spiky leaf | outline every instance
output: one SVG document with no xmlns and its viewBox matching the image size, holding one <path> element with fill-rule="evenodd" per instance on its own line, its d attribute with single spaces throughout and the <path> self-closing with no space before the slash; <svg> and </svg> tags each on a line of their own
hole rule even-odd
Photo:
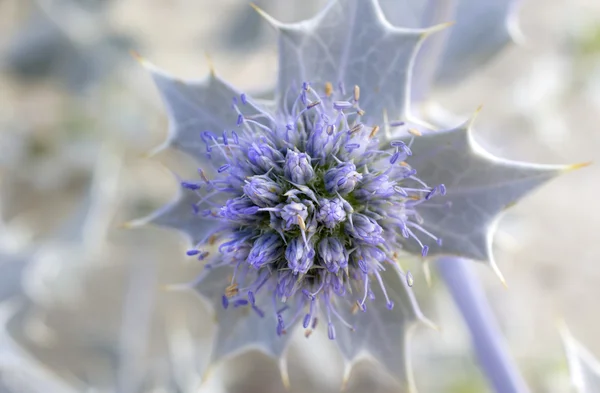
<svg viewBox="0 0 600 393">
<path fill-rule="evenodd" d="M 481 148 L 473 138 L 469 122 L 450 130 L 429 133 L 415 139 L 412 147 L 413 159 L 408 161 L 417 171 L 420 178 L 430 185 L 444 184 L 447 190 L 446 196 L 438 198 L 439 204 L 450 204 L 447 206 L 421 208 L 420 213 L 424 220 L 423 227 L 443 239 L 443 245 L 438 247 L 433 240 L 424 237 L 423 241 L 430 246 L 430 254 L 447 255 L 454 255 L 482 261 L 492 261 L 491 244 L 494 226 L 500 214 L 534 189 L 570 168 L 563 166 L 537 165 L 506 160 L 495 157 Z M 416 253 L 421 249 L 408 241 L 405 248 Z"/>
<path fill-rule="evenodd" d="M 396 28 L 387 22 L 376 0 L 344 0 L 333 1 L 320 13 L 312 19 L 296 24 L 285 25 L 271 20 L 279 32 L 279 74 L 277 96 L 282 103 L 295 95 L 287 93 L 291 86 L 299 86 L 305 81 L 321 85 L 328 81 L 336 85 L 340 83 L 349 91 L 357 84 L 365 92 L 361 105 L 371 122 L 377 123 L 382 121 L 384 108 L 392 118 L 403 118 L 407 112 L 412 61 L 421 42 L 427 34 L 428 30 Z"/>
<path fill-rule="evenodd" d="M 198 293 L 209 302 L 214 311 L 217 328 L 216 338 L 211 355 L 211 362 L 216 363 L 226 357 L 240 352 L 245 349 L 256 348 L 268 354 L 277 358 L 283 354 L 291 332 L 278 337 L 274 334 L 277 323 L 274 312 L 266 312 L 262 318 L 249 307 L 237 308 L 230 304 L 226 310 L 222 304 L 222 296 L 233 271 L 230 267 L 220 267 L 213 269 L 206 269 L 196 282 L 195 287 Z M 270 306 L 272 299 L 263 291 L 258 294 L 256 300 L 257 306 Z M 285 311 L 282 315 L 286 315 Z"/>
<path fill-rule="evenodd" d="M 517 35 L 516 14 L 517 2 L 513 0 L 444 0 L 410 1 L 380 0 L 383 11 L 392 24 L 398 26 L 419 28 L 447 22 L 456 22 L 451 28 L 432 37 L 426 43 L 418 58 L 415 76 L 419 84 L 424 83 L 428 85 L 432 82 L 445 85 L 456 84 L 479 70 L 505 47 Z M 431 80 L 425 81 L 420 80 L 424 71 Z"/>
<path fill-rule="evenodd" d="M 417 304 L 412 291 L 408 286 L 405 274 L 396 267 L 389 266 L 382 274 L 388 296 L 394 303 L 394 310 L 387 309 L 384 295 L 378 286 L 374 286 L 376 300 L 368 304 L 366 312 L 357 311 L 353 304 L 348 304 L 341 308 L 344 318 L 354 326 L 355 330 L 337 329 L 337 343 L 347 363 L 347 368 L 349 372 L 354 362 L 363 356 L 372 358 L 384 367 L 400 384 L 409 387 L 412 383 L 411 371 L 405 359 L 408 355 L 406 343 L 408 333 L 419 323 L 429 323 L 423 316 Z"/>
<path fill-rule="evenodd" d="M 238 114 L 230 104 L 234 98 L 241 96 L 239 92 L 212 73 L 204 79 L 196 81 L 191 80 L 185 81 L 172 77 L 155 66 L 145 60 L 141 59 L 142 64 L 150 71 L 166 108 L 169 119 L 169 133 L 167 141 L 161 148 L 170 147 L 183 151 L 194 157 L 202 164 L 208 164 L 206 145 L 201 137 L 201 132 L 208 131 L 217 134 L 237 127 Z M 242 113 L 256 113 L 258 109 L 251 103 L 239 107 Z"/>
</svg>

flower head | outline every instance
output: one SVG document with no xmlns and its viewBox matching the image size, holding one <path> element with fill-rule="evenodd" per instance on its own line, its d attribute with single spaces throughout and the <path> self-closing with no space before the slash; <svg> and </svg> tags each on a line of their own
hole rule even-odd
<svg viewBox="0 0 600 393">
<path fill-rule="evenodd" d="M 421 243 L 418 236 L 435 237 L 421 227 L 417 206 L 429 203 L 429 197 L 435 190 L 417 177 L 417 173 L 404 161 L 410 154 L 409 145 L 399 140 L 383 145 L 377 137 L 379 126 L 365 124 L 357 92 L 348 96 L 344 89 L 334 90 L 330 84 L 315 86 L 305 83 L 298 88 L 296 101 L 290 111 L 273 113 L 259 110 L 254 114 L 242 115 L 247 96 L 234 100 L 232 116 L 238 116 L 239 130 L 223 133 L 221 137 L 205 138 L 205 149 L 218 169 L 214 178 L 193 189 L 210 206 L 206 215 L 219 221 L 219 227 L 210 235 L 228 246 L 219 248 L 222 255 L 210 268 L 226 265 L 234 268 L 231 282 L 222 284 L 228 304 L 255 304 L 248 296 L 256 297 L 265 291 L 268 296 L 295 308 L 294 315 L 308 307 L 325 309 L 331 338 L 335 337 L 337 323 L 351 327 L 336 309 L 338 296 L 365 309 L 373 291 L 371 286 L 379 286 L 387 298 L 385 285 L 379 274 L 387 268 L 394 268 L 393 254 L 408 240 L 420 245 L 425 255 L 428 247 Z M 294 318 L 287 320 L 274 308 L 276 325 L 274 331 L 281 333 L 294 324 Z M 231 284 L 246 291 L 225 291 Z M 328 138 L 332 143 L 315 143 Z M 242 186 L 238 179 L 241 175 L 245 180 Z M 393 301 L 384 299 L 389 306 Z"/>
</svg>

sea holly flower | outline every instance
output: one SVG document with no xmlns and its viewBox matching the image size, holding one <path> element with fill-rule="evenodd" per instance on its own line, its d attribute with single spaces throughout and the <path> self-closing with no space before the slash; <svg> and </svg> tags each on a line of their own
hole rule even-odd
<svg viewBox="0 0 600 393">
<path fill-rule="evenodd" d="M 179 81 L 142 60 L 153 76 L 170 116 L 170 134 L 166 144 L 190 154 L 198 160 L 200 180 L 182 184 L 177 200 L 140 222 L 172 227 L 186 233 L 207 263 L 203 272 L 193 283 L 193 287 L 214 306 L 219 327 L 211 358 L 214 362 L 252 345 L 281 358 L 291 329 L 304 328 L 308 337 L 319 326 L 324 326 L 330 339 L 335 340 L 346 361 L 346 378 L 356 358 L 367 352 L 404 384 L 410 381 L 405 359 L 405 335 L 415 324 L 427 323 L 416 303 L 407 277 L 397 264 L 397 256 L 454 255 L 484 261 L 495 267 L 491 253 L 491 233 L 499 214 L 537 186 L 565 171 L 568 167 L 532 165 L 499 159 L 485 152 L 471 137 L 472 120 L 453 129 L 434 131 L 413 118 L 409 110 L 411 75 L 420 44 L 443 27 L 421 28 L 396 27 L 387 20 L 377 0 L 334 0 L 313 19 L 297 24 L 282 24 L 264 15 L 279 34 L 279 74 L 274 102 L 259 101 L 227 84 L 212 72 L 203 82 Z"/>
</svg>

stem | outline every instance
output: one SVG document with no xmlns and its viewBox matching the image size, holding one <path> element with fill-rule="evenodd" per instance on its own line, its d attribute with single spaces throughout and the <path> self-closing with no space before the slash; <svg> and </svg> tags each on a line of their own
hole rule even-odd
<svg viewBox="0 0 600 393">
<path fill-rule="evenodd" d="M 438 259 L 436 265 L 463 317 L 468 327 L 479 363 L 489 383 L 497 393 L 518 393 L 529 392 L 524 380 L 509 355 L 496 320 L 490 308 L 481 285 L 469 264 L 473 262 L 458 258 L 444 257 Z"/>
</svg>

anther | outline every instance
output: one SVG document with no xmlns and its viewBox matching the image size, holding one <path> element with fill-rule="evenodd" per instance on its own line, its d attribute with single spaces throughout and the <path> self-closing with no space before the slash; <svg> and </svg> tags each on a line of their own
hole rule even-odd
<svg viewBox="0 0 600 393">
<path fill-rule="evenodd" d="M 191 190 L 197 190 L 201 188 L 202 187 L 198 184 L 189 182 L 182 181 L 181 184 L 182 187 Z"/>
<path fill-rule="evenodd" d="M 242 104 L 246 105 L 247 103 L 247 97 L 245 93 L 242 93 L 240 97 L 241 99 Z"/>
<path fill-rule="evenodd" d="M 405 122 L 401 121 L 392 121 L 394 122 L 390 122 L 389 125 L 391 127 L 397 127 L 404 126 L 405 124 Z"/>
<path fill-rule="evenodd" d="M 306 226 L 304 221 L 302 217 L 298 214 L 297 216 L 298 224 L 300 227 L 302 231 L 304 231 L 306 230 Z"/>
<path fill-rule="evenodd" d="M 334 109 L 339 110 L 349 109 L 353 107 L 352 103 L 351 103 L 347 101 L 335 101 L 333 104 Z"/>
<path fill-rule="evenodd" d="M 333 91 L 333 86 L 331 82 L 326 82 L 325 85 L 325 93 L 326 97 L 330 97 L 332 95 Z"/>
<path fill-rule="evenodd" d="M 235 308 L 244 306 L 248 305 L 249 302 L 245 299 L 238 299 L 233 302 L 233 304 Z"/>
<path fill-rule="evenodd" d="M 360 87 L 357 85 L 354 86 L 353 95 L 354 101 L 358 102 L 360 97 Z"/>
<path fill-rule="evenodd" d="M 238 294 L 238 287 L 237 283 L 234 283 L 226 287 L 225 292 L 225 297 L 226 295 L 229 299 L 230 298 Z"/>
<path fill-rule="evenodd" d="M 334 326 L 332 322 L 329 322 L 328 325 L 328 336 L 330 340 L 334 340 L 336 337 L 335 327 Z"/>
<path fill-rule="evenodd" d="M 411 128 L 409 129 L 408 130 L 408 131 L 411 135 L 416 136 L 422 136 L 422 133 L 416 129 L 412 128 Z"/>
<path fill-rule="evenodd" d="M 409 271 L 407 271 L 406 278 L 407 285 L 410 287 L 412 287 L 414 283 L 414 279 L 412 273 Z"/>
<path fill-rule="evenodd" d="M 362 123 L 358 123 L 352 127 L 348 132 L 349 134 L 353 134 L 358 132 L 362 130 L 364 126 Z"/>
</svg>

